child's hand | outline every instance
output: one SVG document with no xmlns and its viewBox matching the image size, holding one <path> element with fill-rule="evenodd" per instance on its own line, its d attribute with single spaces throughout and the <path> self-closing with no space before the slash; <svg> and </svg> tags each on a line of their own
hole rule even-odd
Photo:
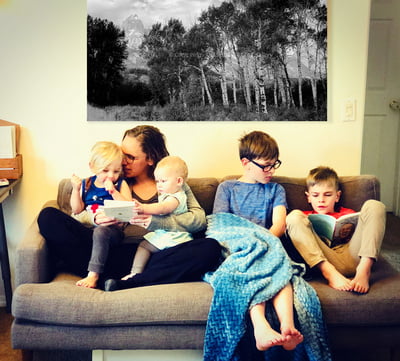
<svg viewBox="0 0 400 361">
<path fill-rule="evenodd" d="M 144 212 L 143 207 L 143 205 L 139 202 L 137 200 L 133 200 L 135 204 L 134 204 L 133 208 L 133 212 L 137 213 L 140 214 L 138 213 L 142 213 Z"/>
<path fill-rule="evenodd" d="M 73 174 L 71 178 L 71 182 L 73 190 L 79 191 L 81 186 L 82 180 L 77 175 Z"/>
<path fill-rule="evenodd" d="M 111 179 L 107 178 L 104 183 L 105 189 L 112 195 L 116 190 L 114 185 Z"/>
<path fill-rule="evenodd" d="M 94 217 L 94 222 L 96 225 L 103 226 L 107 226 L 111 225 L 116 224 L 119 222 L 113 218 L 107 217 L 102 210 L 98 210 L 100 211 L 97 211 Z"/>
</svg>

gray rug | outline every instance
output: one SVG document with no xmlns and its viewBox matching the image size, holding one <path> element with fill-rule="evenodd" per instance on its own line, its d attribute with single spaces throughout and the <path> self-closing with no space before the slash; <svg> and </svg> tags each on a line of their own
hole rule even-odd
<svg viewBox="0 0 400 361">
<path fill-rule="evenodd" d="M 383 249 L 381 252 L 381 254 L 387 261 L 391 263 L 395 269 L 396 268 L 400 273 L 400 251 L 396 251 Z"/>
</svg>

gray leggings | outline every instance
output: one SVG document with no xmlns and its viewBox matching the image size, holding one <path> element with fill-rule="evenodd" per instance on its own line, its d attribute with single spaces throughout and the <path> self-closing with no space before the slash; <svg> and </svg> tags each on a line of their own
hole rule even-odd
<svg viewBox="0 0 400 361">
<path fill-rule="evenodd" d="M 124 234 L 121 227 L 114 225 L 109 226 L 98 226 L 94 229 L 93 234 L 93 243 L 91 256 L 88 267 L 88 271 L 92 272 L 101 273 L 104 271 L 104 267 L 108 257 L 110 247 L 113 247 L 121 243 L 124 237 Z"/>
</svg>

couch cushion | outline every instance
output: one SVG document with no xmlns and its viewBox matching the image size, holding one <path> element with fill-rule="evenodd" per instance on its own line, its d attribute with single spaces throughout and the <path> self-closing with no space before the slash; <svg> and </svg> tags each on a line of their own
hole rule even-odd
<svg viewBox="0 0 400 361">
<path fill-rule="evenodd" d="M 206 323 L 213 292 L 210 285 L 204 282 L 196 282 L 150 286 L 111 292 L 74 286 L 78 277 L 61 273 L 52 283 L 36 284 L 25 284 L 18 287 L 13 296 L 13 314 L 15 318 L 54 325 L 98 326 L 151 325 L 197 325 Z M 365 296 L 331 289 L 323 279 L 315 279 L 309 282 L 317 292 L 321 302 L 325 321 L 331 326 L 365 326 L 396 325 L 400 324 L 400 297 L 400 274 L 385 260 L 381 257 L 373 270 L 370 291 Z"/>
<path fill-rule="evenodd" d="M 60 209 L 66 213 L 71 214 L 72 210 L 71 212 L 70 198 L 72 190 L 71 180 L 68 178 L 63 178 L 59 183 L 58 187 L 57 200 L 57 205 L 58 203 Z"/>
<path fill-rule="evenodd" d="M 366 200 L 371 199 L 380 200 L 380 182 L 375 176 L 371 175 L 361 175 L 359 176 L 349 176 L 339 177 L 340 183 L 340 187 L 342 191 L 341 199 L 340 201 L 343 206 L 349 208 L 359 211 Z"/>
<path fill-rule="evenodd" d="M 18 287 L 14 293 L 12 306 L 14 318 L 29 320 L 35 322 L 62 325 L 87 326 L 99 326 L 168 324 L 172 325 L 187 324 L 205 324 L 212 296 L 212 289 L 210 285 L 204 282 L 196 282 L 150 286 L 111 292 L 106 292 L 96 289 L 77 287 L 74 283 L 79 279 L 73 276 L 61 274 L 53 282 L 40 284 L 25 284 Z"/>
<path fill-rule="evenodd" d="M 211 214 L 212 212 L 215 195 L 217 188 L 219 184 L 218 180 L 215 178 L 189 178 L 187 182 L 194 194 L 196 198 L 200 204 L 207 214 Z"/>
<path fill-rule="evenodd" d="M 400 325 L 400 273 L 393 268 L 386 260 L 380 257 L 378 261 L 374 266 L 371 276 L 370 283 L 370 291 L 366 294 L 357 294 L 353 292 L 345 292 L 335 290 L 328 286 L 324 280 L 313 280 L 309 282 L 315 289 L 321 301 L 325 321 L 330 325 L 339 326 L 347 325 L 356 326 L 361 326 Z"/>
</svg>

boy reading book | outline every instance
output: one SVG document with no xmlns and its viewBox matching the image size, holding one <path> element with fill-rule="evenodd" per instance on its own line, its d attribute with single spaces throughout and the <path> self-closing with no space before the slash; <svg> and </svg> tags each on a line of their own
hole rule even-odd
<svg viewBox="0 0 400 361">
<path fill-rule="evenodd" d="M 372 266 L 377 259 L 384 234 L 386 219 L 385 206 L 381 202 L 374 200 L 368 200 L 363 204 L 354 233 L 348 242 L 339 244 L 331 248 L 323 241 L 314 229 L 308 217 L 311 214 L 326 214 L 338 218 L 346 214 L 352 214 L 356 211 L 343 207 L 336 208 L 341 195 L 338 176 L 334 170 L 328 167 L 321 166 L 311 170 L 306 180 L 307 186 L 306 196 L 313 209 L 312 211 L 293 210 L 286 218 L 288 234 L 296 248 L 307 264 L 320 270 L 323 276 L 331 287 L 338 290 L 362 293 L 367 293 L 369 289 L 369 280 Z"/>
</svg>

